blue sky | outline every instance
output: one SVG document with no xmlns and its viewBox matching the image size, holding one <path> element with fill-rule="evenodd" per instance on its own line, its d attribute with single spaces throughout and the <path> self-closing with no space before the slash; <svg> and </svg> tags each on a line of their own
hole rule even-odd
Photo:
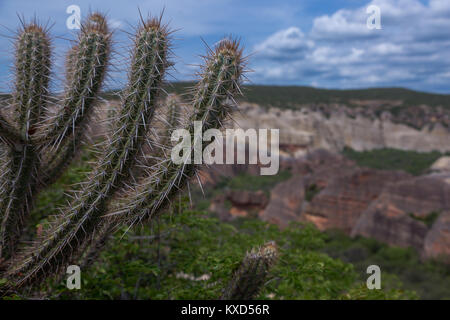
<svg viewBox="0 0 450 320">
<path fill-rule="evenodd" d="M 53 25 L 51 32 L 54 36 L 55 75 L 61 74 L 64 53 L 70 45 L 68 39 L 74 39 L 74 32 L 66 28 L 67 13 L 66 8 L 70 5 L 79 5 L 83 17 L 92 9 L 98 9 L 107 13 L 114 28 L 117 54 L 114 64 L 121 67 L 112 73 L 109 88 L 120 87 L 125 80 L 124 63 L 130 41 L 125 31 L 130 32 L 139 19 L 138 8 L 144 13 L 159 14 L 165 8 L 164 20 L 173 28 L 178 30 L 174 35 L 174 46 L 176 71 L 171 72 L 174 78 L 168 79 L 184 80 L 191 79 L 200 60 L 198 56 L 206 51 L 202 39 L 212 45 L 228 34 L 239 36 L 245 46 L 247 54 L 251 54 L 250 67 L 253 71 L 248 75 L 253 84 L 303 85 L 327 88 L 402 87 L 431 92 L 450 93 L 450 0 L 298 0 L 292 1 L 240 0 L 109 0 L 105 1 L 85 0 L 34 1 L 30 0 L 0 0 L 0 91 L 6 91 L 11 82 L 12 48 L 8 29 L 15 29 L 19 23 L 16 13 L 31 19 L 35 14 L 43 22 L 50 20 Z M 381 9 L 381 29 L 368 29 L 366 8 L 373 3 Z"/>
</svg>

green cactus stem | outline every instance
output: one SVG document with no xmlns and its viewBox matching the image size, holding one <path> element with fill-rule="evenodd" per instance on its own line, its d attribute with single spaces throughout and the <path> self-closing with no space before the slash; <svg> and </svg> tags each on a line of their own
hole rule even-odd
<svg viewBox="0 0 450 320">
<path fill-rule="evenodd" d="M 92 114 L 96 99 L 106 75 L 110 57 L 112 38 L 105 17 L 99 13 L 92 13 L 82 25 L 77 42 L 70 50 L 67 56 L 66 67 L 66 88 L 61 107 L 49 126 L 42 133 L 45 139 L 44 146 L 40 151 L 40 156 L 44 159 L 43 164 L 41 182 L 44 186 L 50 184 L 56 180 L 64 170 L 78 151 L 82 140 L 87 122 Z"/>
<path fill-rule="evenodd" d="M 221 298 L 223 300 L 247 300 L 254 299 L 258 295 L 266 280 L 270 269 L 276 260 L 277 258 L 277 248 L 274 242 L 269 242 L 259 248 L 253 249 L 247 253 L 238 269 L 234 274 L 228 286 L 225 290 Z"/>
<path fill-rule="evenodd" d="M 0 214 L 0 257 L 4 259 L 12 255 L 15 243 L 20 236 L 26 213 L 31 205 L 32 196 L 30 184 L 32 180 L 37 159 L 34 147 L 31 143 L 31 137 L 36 131 L 36 126 L 41 116 L 41 111 L 45 106 L 48 95 L 48 89 L 51 63 L 50 50 L 51 44 L 46 30 L 34 22 L 25 26 L 19 31 L 16 43 L 15 75 L 16 73 L 15 89 L 13 93 L 13 104 L 18 115 L 17 120 L 19 124 L 19 134 L 21 138 L 21 144 L 15 144 L 12 150 L 10 183 L 7 184 L 8 189 L 2 192 L 5 197 L 0 199 L 3 204 Z"/>
</svg>

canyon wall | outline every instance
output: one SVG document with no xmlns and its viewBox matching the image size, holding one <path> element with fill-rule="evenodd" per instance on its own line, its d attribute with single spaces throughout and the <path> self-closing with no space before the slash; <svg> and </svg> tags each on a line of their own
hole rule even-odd
<svg viewBox="0 0 450 320">
<path fill-rule="evenodd" d="M 423 152 L 437 151 L 444 152 L 450 151 L 450 130 L 439 122 L 433 122 L 425 125 L 419 129 L 406 124 L 394 122 L 389 112 L 385 111 L 377 117 L 360 114 L 349 115 L 345 110 L 345 106 L 330 106 L 331 111 L 325 112 L 305 107 L 295 110 L 283 110 L 275 108 L 266 109 L 258 105 L 247 103 L 242 103 L 239 108 L 239 112 L 234 115 L 234 127 L 245 129 L 252 128 L 273 128 L 280 129 L 280 146 L 289 146 L 297 156 L 319 148 L 337 152 L 341 151 L 346 146 L 358 151 L 385 148 L 390 148 Z"/>
</svg>

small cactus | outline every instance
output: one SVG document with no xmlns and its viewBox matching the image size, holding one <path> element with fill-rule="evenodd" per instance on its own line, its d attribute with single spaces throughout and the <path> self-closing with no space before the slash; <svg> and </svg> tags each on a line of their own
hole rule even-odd
<svg viewBox="0 0 450 320">
<path fill-rule="evenodd" d="M 183 125 L 177 114 L 177 100 L 172 97 L 167 100 L 166 129 L 161 139 L 151 139 L 150 130 L 155 113 L 162 99 L 165 72 L 172 65 L 169 61 L 171 31 L 158 18 L 143 19 L 136 31 L 127 84 L 123 92 L 120 107 L 112 113 L 108 140 L 100 146 L 100 155 L 92 171 L 80 189 L 49 226 L 43 229 L 32 244 L 16 245 L 27 222 L 36 195 L 44 188 L 56 180 L 79 151 L 88 125 L 109 67 L 112 43 L 112 36 L 105 18 L 101 13 L 92 13 L 83 23 L 76 42 L 67 53 L 65 90 L 56 112 L 51 115 L 48 105 L 55 103 L 48 90 L 51 66 L 51 43 L 48 31 L 35 22 L 25 25 L 18 33 L 16 44 L 16 84 L 11 105 L 19 116 L 13 122 L 0 114 L 0 278 L 7 279 L 0 289 L 2 293 L 21 290 L 24 286 L 33 287 L 73 263 L 88 264 L 112 233 L 123 225 L 131 227 L 135 224 L 151 220 L 167 206 L 172 198 L 196 173 L 196 165 L 185 163 L 176 165 L 169 157 L 170 144 L 168 138 L 173 129 Z M 195 121 L 201 121 L 203 130 L 220 127 L 232 108 L 235 96 L 239 94 L 245 63 L 239 43 L 226 38 L 207 54 L 198 83 L 193 90 L 192 106 L 194 111 L 186 126 L 186 130 L 193 134 Z M 143 172 L 136 170 L 138 158 L 146 144 L 156 146 L 153 156 L 158 156 Z"/>
<path fill-rule="evenodd" d="M 271 267 L 277 259 L 277 248 L 274 242 L 269 242 L 259 248 L 254 249 L 247 253 L 238 269 L 234 274 L 228 286 L 225 290 L 221 298 L 223 300 L 249 300 L 256 297 L 267 279 L 268 273 Z"/>
</svg>

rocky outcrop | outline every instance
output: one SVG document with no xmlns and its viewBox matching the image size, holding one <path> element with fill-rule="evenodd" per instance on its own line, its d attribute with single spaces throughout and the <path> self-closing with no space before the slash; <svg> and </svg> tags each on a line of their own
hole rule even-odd
<svg viewBox="0 0 450 320">
<path fill-rule="evenodd" d="M 327 105 L 325 109 L 312 106 L 300 106 L 298 110 L 284 110 L 273 108 L 267 110 L 255 104 L 243 103 L 240 107 L 240 112 L 234 116 L 235 126 L 243 129 L 252 128 L 269 128 L 280 129 L 280 146 L 290 146 L 285 152 L 297 157 L 303 155 L 308 151 L 321 148 L 337 152 L 342 150 L 346 146 L 358 151 L 382 148 L 390 148 L 428 152 L 435 150 L 443 152 L 450 151 L 450 133 L 446 122 L 442 123 L 430 116 L 429 122 L 422 123 L 421 117 L 417 116 L 418 127 L 399 119 L 388 112 L 383 112 L 379 115 L 373 112 L 367 114 L 363 111 L 355 112 L 355 110 L 342 105 L 334 104 Z"/>
<path fill-rule="evenodd" d="M 441 157 L 433 163 L 431 167 L 430 166 L 430 171 L 435 172 L 450 172 L 450 156 L 444 156 L 442 157 Z"/>
<path fill-rule="evenodd" d="M 450 262 L 450 210 L 446 210 L 448 211 L 441 212 L 439 217 L 433 225 L 431 230 L 427 234 L 425 238 L 423 249 L 423 254 L 422 252 L 424 258 L 440 258 Z"/>
<path fill-rule="evenodd" d="M 300 176 L 297 175 L 284 182 L 278 184 L 271 192 L 270 201 L 267 207 L 259 213 L 259 217 L 265 221 L 276 224 L 282 227 L 286 227 L 290 222 L 299 221 L 302 210 L 302 204 L 304 203 L 305 191 L 304 179 Z"/>
<path fill-rule="evenodd" d="M 365 210 L 352 230 L 352 236 L 359 235 L 374 238 L 383 242 L 403 247 L 413 247 L 427 251 L 426 255 L 431 256 L 438 253 L 431 251 L 433 240 L 446 232 L 438 227 L 431 231 L 438 217 L 444 212 L 450 209 L 450 174 L 432 174 L 426 176 L 416 177 L 398 182 L 394 184 L 387 185 L 379 197 Z M 428 250 L 425 250 L 425 242 L 429 235 Z M 450 242 L 443 244 L 446 248 L 450 247 Z"/>
<path fill-rule="evenodd" d="M 314 222 L 321 230 L 325 229 L 336 228 L 344 231 L 349 234 L 362 214 L 367 208 L 371 202 L 379 196 L 384 187 L 394 182 L 408 178 L 411 176 L 403 172 L 391 171 L 386 171 L 353 167 L 355 168 L 344 170 L 340 170 L 333 175 L 329 175 L 330 181 L 327 187 L 320 191 L 305 207 L 302 214 L 302 220 Z"/>
<path fill-rule="evenodd" d="M 268 199 L 266 195 L 263 191 L 255 191 L 255 192 L 243 190 L 229 190 L 214 198 L 210 205 L 209 210 L 217 213 L 219 218 L 223 221 L 230 221 L 237 217 L 247 217 L 251 216 L 256 217 L 259 215 L 261 210 L 265 208 L 268 202 Z"/>
</svg>

